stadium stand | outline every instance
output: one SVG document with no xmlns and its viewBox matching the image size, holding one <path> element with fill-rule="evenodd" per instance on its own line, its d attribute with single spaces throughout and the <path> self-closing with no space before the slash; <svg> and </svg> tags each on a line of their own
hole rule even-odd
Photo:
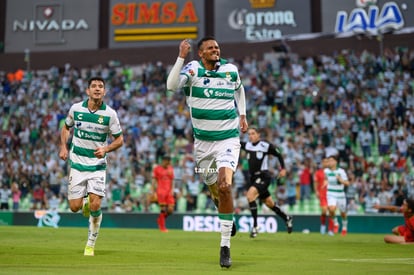
<svg viewBox="0 0 414 275">
<path fill-rule="evenodd" d="M 313 171 L 317 168 L 326 147 L 337 147 L 341 154 L 340 165 L 354 176 L 356 213 L 364 214 L 364 198 L 370 189 L 379 195 L 383 186 L 388 186 L 385 196 L 391 204 L 401 203 L 400 196 L 413 194 L 414 175 L 412 167 L 414 157 L 414 50 L 398 48 L 385 50 L 382 57 L 367 51 L 357 52 L 346 50 L 330 55 L 300 57 L 293 53 L 267 54 L 262 61 L 248 55 L 243 60 L 233 60 L 239 67 L 246 90 L 249 124 L 265 129 L 267 139 L 281 146 L 285 156 L 287 168 L 298 188 L 298 174 L 305 159 L 310 160 Z M 18 184 L 21 194 L 16 212 L 49 207 L 56 195 L 59 199 L 59 211 L 66 211 L 67 164 L 58 159 L 59 131 L 69 107 L 72 103 L 85 97 L 84 92 L 88 77 L 99 75 L 107 80 L 107 102 L 117 110 L 124 130 L 125 146 L 120 150 L 109 155 L 107 211 L 158 212 L 158 206 L 148 199 L 152 167 L 164 153 L 173 156 L 176 176 L 175 185 L 178 212 L 186 212 L 186 178 L 195 172 L 191 165 L 192 139 L 185 98 L 182 94 L 166 94 L 165 86 L 166 75 L 171 65 L 158 62 L 127 66 L 122 64 L 81 68 L 74 68 L 69 63 L 61 68 L 54 66 L 48 70 L 0 72 L 0 126 L 0 183 L 10 189 L 13 182 Z M 297 189 L 297 200 L 293 206 L 283 205 L 292 214 L 319 214 L 318 202 L 314 194 L 301 204 Z M 212 211 L 207 195 L 202 190 L 198 196 L 196 213 Z M 390 135 L 388 152 L 379 153 L 380 127 L 384 127 Z M 116 205 L 112 197 L 114 185 L 113 180 L 120 189 L 121 203 Z M 304 109 L 313 111 L 312 124 L 304 126 Z M 182 114 L 187 121 L 180 130 L 174 122 L 178 120 L 177 113 Z M 366 141 L 360 132 L 364 126 L 372 136 Z M 175 134 L 184 131 L 185 142 Z M 276 199 L 277 188 L 276 182 L 271 190 Z M 364 151 L 363 142 L 367 142 L 369 150 Z M 9 198 L 9 206 L 13 207 L 12 194 Z M 242 164 L 243 173 L 247 175 L 247 168 Z M 277 168 L 277 162 L 273 159 L 272 165 Z"/>
</svg>

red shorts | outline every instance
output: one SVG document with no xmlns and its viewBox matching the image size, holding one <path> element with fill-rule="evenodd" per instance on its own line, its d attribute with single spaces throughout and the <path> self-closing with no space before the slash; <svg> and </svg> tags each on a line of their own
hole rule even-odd
<svg viewBox="0 0 414 275">
<path fill-rule="evenodd" d="M 404 225 L 400 225 L 402 226 L 398 226 L 398 231 L 401 236 L 403 236 L 406 242 L 414 242 L 414 233 L 410 230 Z"/>
<path fill-rule="evenodd" d="M 157 192 L 158 204 L 161 205 L 173 205 L 175 204 L 175 200 L 173 194 L 172 196 L 171 192 Z"/>
</svg>

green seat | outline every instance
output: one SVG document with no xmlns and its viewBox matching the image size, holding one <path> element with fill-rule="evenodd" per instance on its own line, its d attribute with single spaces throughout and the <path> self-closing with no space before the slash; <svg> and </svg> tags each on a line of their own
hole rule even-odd
<svg viewBox="0 0 414 275">
<path fill-rule="evenodd" d="M 149 212 L 154 213 L 158 213 L 160 212 L 160 208 L 158 204 L 156 203 L 151 203 L 149 207 Z"/>
<path fill-rule="evenodd" d="M 199 193 L 197 197 L 197 210 L 201 212 L 198 213 L 203 213 L 205 210 L 206 205 L 207 201 L 207 195 L 203 193 Z"/>
<path fill-rule="evenodd" d="M 27 195 L 25 198 L 21 199 L 19 207 L 20 210 L 29 210 L 31 206 L 31 195 Z"/>
<path fill-rule="evenodd" d="M 180 197 L 177 201 L 177 212 L 187 212 L 187 201 L 184 197 Z"/>
</svg>

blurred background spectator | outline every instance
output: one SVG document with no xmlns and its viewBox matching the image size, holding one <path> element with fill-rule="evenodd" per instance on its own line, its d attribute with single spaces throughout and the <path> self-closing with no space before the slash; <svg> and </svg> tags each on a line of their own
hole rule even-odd
<svg viewBox="0 0 414 275">
<path fill-rule="evenodd" d="M 414 194 L 414 176 L 413 172 L 414 148 L 414 67 L 402 64 L 402 54 L 409 60 L 407 64 L 414 64 L 414 51 L 409 49 L 403 52 L 385 48 L 383 57 L 367 51 L 357 52 L 347 49 L 330 55 L 302 56 L 290 52 L 283 55 L 272 54 L 261 60 L 254 53 L 240 60 L 230 60 L 238 65 L 246 90 L 249 123 L 264 129 L 267 140 L 282 147 L 288 176 L 281 187 L 273 186 L 271 195 L 293 213 L 319 213 L 318 203 L 311 185 L 313 171 L 320 163 L 327 147 L 335 147 L 340 153 L 340 165 L 348 170 L 353 184 L 347 189 L 348 208 L 355 213 L 363 214 L 369 200 L 377 195 L 380 203 L 390 202 L 395 205 L 401 205 L 403 197 Z M 66 211 L 67 165 L 58 158 L 59 133 L 70 104 L 84 98 L 88 78 L 99 74 L 107 80 L 107 102 L 118 111 L 124 131 L 125 146 L 117 152 L 108 154 L 108 160 L 111 164 L 108 172 L 107 197 L 102 206 L 109 211 L 130 212 L 158 212 L 157 206 L 148 198 L 152 167 L 164 153 L 172 156 L 175 175 L 174 184 L 178 212 L 191 211 L 215 211 L 202 183 L 194 183 L 197 179 L 192 154 L 193 139 L 184 93 L 165 93 L 165 79 L 171 65 L 156 62 L 132 65 L 113 64 L 76 68 L 67 63 L 63 68 L 52 67 L 48 70 L 30 71 L 0 72 L 0 166 L 1 200 L 11 208 L 22 211 L 58 207 L 59 211 Z M 241 212 L 244 208 L 244 192 L 249 177 L 243 155 L 234 179 L 235 203 Z"/>
</svg>

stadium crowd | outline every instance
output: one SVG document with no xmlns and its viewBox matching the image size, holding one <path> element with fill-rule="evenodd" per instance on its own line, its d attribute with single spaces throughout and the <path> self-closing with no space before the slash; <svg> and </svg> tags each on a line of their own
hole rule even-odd
<svg viewBox="0 0 414 275">
<path fill-rule="evenodd" d="M 351 181 L 347 194 L 349 213 L 372 213 L 377 211 L 374 204 L 401 205 L 405 196 L 414 196 L 414 172 L 412 168 L 414 161 L 414 50 L 400 48 L 385 50 L 382 56 L 367 51 L 357 52 L 345 50 L 329 55 L 301 57 L 296 54 L 269 52 L 260 60 L 253 54 L 241 60 L 231 60 L 238 65 L 246 91 L 249 124 L 261 128 L 266 139 L 282 148 L 289 176 L 283 182 L 275 183 L 272 194 L 276 200 L 293 213 L 314 199 L 312 175 L 319 167 L 327 147 L 334 147 L 339 151 L 340 166 L 346 169 Z M 88 77 L 102 76 L 107 82 L 106 102 L 118 112 L 124 132 L 125 145 L 119 150 L 108 155 L 107 197 L 102 206 L 104 210 L 122 212 L 139 212 L 158 211 L 150 193 L 152 168 L 165 155 L 171 156 L 174 164 L 176 205 L 177 211 L 214 211 L 214 205 L 207 197 L 207 190 L 195 172 L 192 154 L 192 136 L 185 96 L 181 93 L 165 93 L 166 77 L 171 65 L 158 62 L 132 65 L 114 64 L 98 65 L 87 68 L 77 68 L 68 64 L 42 71 L 30 71 L 0 72 L 0 126 L 0 192 L 1 208 L 11 207 L 15 210 L 52 209 L 67 211 L 66 193 L 67 187 L 67 164 L 58 158 L 59 132 L 70 105 L 84 98 Z M 238 170 L 234 177 L 234 203 L 238 212 L 249 211 L 244 193 L 248 178 L 247 162 L 242 153 Z M 271 164 L 277 174 L 277 161 L 274 157 Z"/>
</svg>

